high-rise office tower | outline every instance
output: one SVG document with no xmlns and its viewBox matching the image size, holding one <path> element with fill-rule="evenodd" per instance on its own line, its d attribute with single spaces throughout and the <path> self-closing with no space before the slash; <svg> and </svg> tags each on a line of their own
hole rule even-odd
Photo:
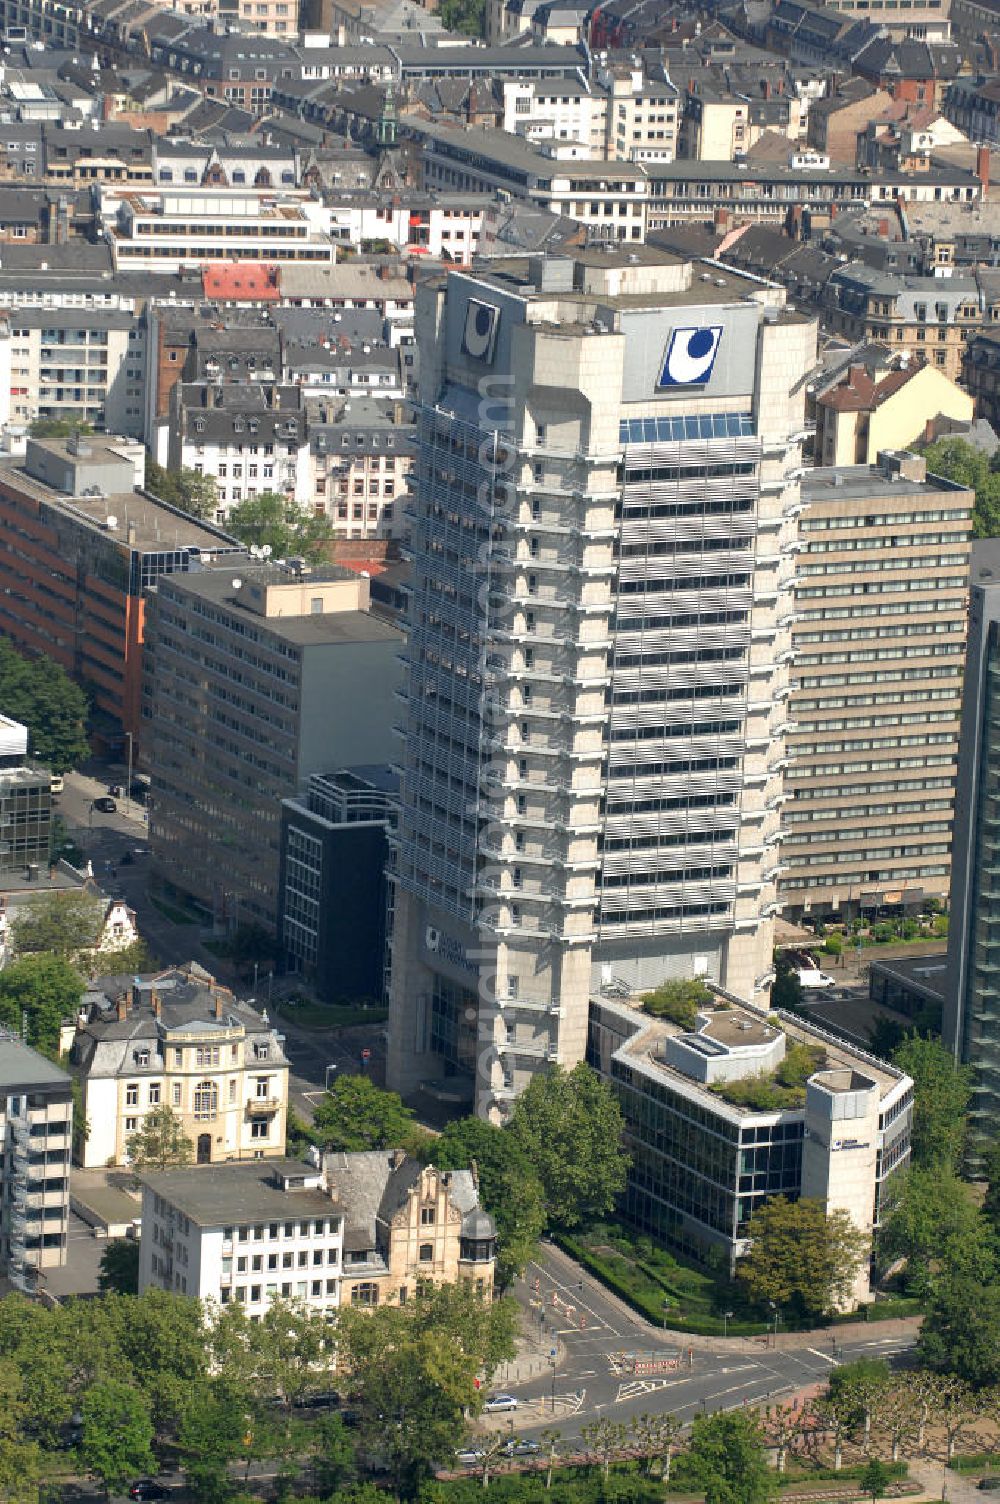
<svg viewBox="0 0 1000 1504">
<path fill-rule="evenodd" d="M 966 667 L 963 691 L 952 853 L 950 918 L 943 1026 L 944 1041 L 957 1061 L 972 1067 L 973 1091 L 969 1109 L 968 1159 L 972 1168 L 981 1168 L 984 1151 L 1000 1139 L 1000 861 L 1000 544 L 994 539 L 973 546 Z"/>
<path fill-rule="evenodd" d="M 646 989 L 673 975 L 705 974 L 747 999 L 767 1004 L 778 871 L 791 602 L 805 374 L 815 356 L 816 324 L 783 308 L 782 291 L 750 278 L 639 245 L 493 263 L 420 289 L 417 318 L 422 402 L 412 528 L 413 565 L 401 807 L 396 856 L 389 1059 L 389 1084 L 407 1093 L 424 1087 L 497 1118 L 548 1061 L 570 1066 L 585 1056 L 590 995 Z"/>
</svg>

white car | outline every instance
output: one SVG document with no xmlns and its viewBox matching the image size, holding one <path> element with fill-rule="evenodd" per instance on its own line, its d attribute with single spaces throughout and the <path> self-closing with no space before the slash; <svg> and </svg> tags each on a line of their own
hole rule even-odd
<svg viewBox="0 0 1000 1504">
<path fill-rule="evenodd" d="M 493 1393 L 488 1396 L 483 1407 L 485 1413 L 516 1411 L 518 1407 L 518 1401 L 516 1397 L 505 1393 Z"/>
</svg>

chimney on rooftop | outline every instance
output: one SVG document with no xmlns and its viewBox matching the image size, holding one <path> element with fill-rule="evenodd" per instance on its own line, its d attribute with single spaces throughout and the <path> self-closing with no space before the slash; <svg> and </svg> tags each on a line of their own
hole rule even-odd
<svg viewBox="0 0 1000 1504">
<path fill-rule="evenodd" d="M 221 1021 L 223 1014 L 223 1000 L 221 990 L 216 989 L 213 991 L 214 1013 L 215 1019 Z"/>
<path fill-rule="evenodd" d="M 118 996 L 116 1009 L 118 1022 L 125 1022 L 128 1016 L 129 1000 L 127 992 L 123 992 Z"/>
<path fill-rule="evenodd" d="M 158 991 L 154 988 L 151 993 L 151 1007 L 154 1018 L 159 1019 L 161 1016 L 161 1000 Z"/>
<path fill-rule="evenodd" d="M 990 177 L 990 148 L 986 145 L 978 147 L 976 161 L 976 175 L 981 184 L 981 198 L 984 203 L 988 197 Z"/>
</svg>

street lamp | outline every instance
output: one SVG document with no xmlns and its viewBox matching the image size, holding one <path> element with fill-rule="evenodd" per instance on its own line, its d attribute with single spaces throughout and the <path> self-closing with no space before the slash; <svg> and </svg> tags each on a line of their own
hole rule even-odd
<svg viewBox="0 0 1000 1504">
<path fill-rule="evenodd" d="M 723 1312 L 724 1326 L 724 1340 L 727 1336 L 728 1332 L 728 1321 L 732 1318 L 734 1314 L 732 1310 L 727 1310 Z"/>
<path fill-rule="evenodd" d="M 663 1300 L 663 1308 L 664 1312 L 663 1319 L 663 1330 L 666 1331 L 667 1327 L 669 1309 L 670 1309 L 672 1302 L 670 1298 L 664 1297 Z"/>
<path fill-rule="evenodd" d="M 775 1302 L 772 1300 L 768 1302 L 774 1314 L 774 1342 L 773 1344 L 776 1348 L 776 1342 L 778 1326 L 780 1319 L 780 1313 Z"/>
<path fill-rule="evenodd" d="M 331 1073 L 336 1071 L 338 1068 L 338 1063 L 331 1063 L 326 1065 L 325 1070 L 325 1090 L 330 1091 L 330 1081 Z"/>
<path fill-rule="evenodd" d="M 550 1408 L 552 1414 L 555 1414 L 555 1390 L 557 1361 L 555 1356 L 550 1356 L 549 1361 L 551 1369 L 551 1385 Z"/>
</svg>

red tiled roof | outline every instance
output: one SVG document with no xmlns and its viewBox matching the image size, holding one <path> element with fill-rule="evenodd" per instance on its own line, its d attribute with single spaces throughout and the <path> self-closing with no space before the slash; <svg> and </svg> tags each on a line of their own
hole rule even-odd
<svg viewBox="0 0 1000 1504">
<path fill-rule="evenodd" d="M 261 302 L 275 302 L 279 300 L 278 269 L 275 265 L 245 261 L 204 264 L 202 268 L 203 291 L 205 298 L 238 301 L 250 299 Z"/>
</svg>

